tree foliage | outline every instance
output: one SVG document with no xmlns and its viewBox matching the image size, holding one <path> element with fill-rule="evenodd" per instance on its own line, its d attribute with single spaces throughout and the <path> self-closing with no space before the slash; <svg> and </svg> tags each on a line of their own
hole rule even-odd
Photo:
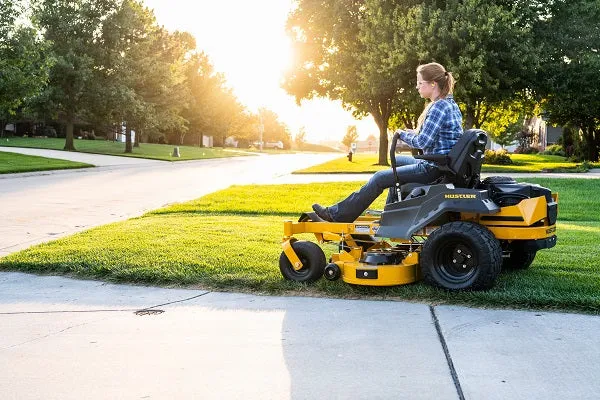
<svg viewBox="0 0 600 400">
<path fill-rule="evenodd" d="M 408 70 L 412 67 L 405 65 L 406 58 L 393 58 L 393 45 L 405 43 L 400 32 L 395 31 L 394 18 L 389 13 L 393 8 L 392 2 L 347 0 L 326 1 L 322 0 L 301 0 L 288 20 L 288 30 L 292 36 L 296 52 L 293 66 L 285 78 L 284 88 L 299 101 L 316 96 L 326 96 L 332 99 L 338 99 L 358 117 L 370 114 L 378 125 L 380 134 L 379 164 L 387 164 L 387 134 L 390 117 L 401 110 L 403 105 L 410 104 L 399 94 L 408 92 L 410 78 L 399 71 L 398 63 Z"/>
<path fill-rule="evenodd" d="M 520 92 L 529 89 L 538 65 L 539 54 L 533 42 L 532 22 L 537 16 L 530 2 L 517 1 L 461 0 L 450 0 L 445 2 L 434 2 L 421 6 L 421 12 L 417 14 L 418 24 L 421 28 L 418 38 L 419 44 L 419 57 L 422 62 L 432 60 L 439 62 L 455 75 L 457 80 L 456 97 L 463 109 L 465 128 L 480 128 L 493 110 L 512 100 Z"/>
<path fill-rule="evenodd" d="M 544 108 L 550 121 L 557 124 L 576 126 L 582 133 L 584 146 L 575 146 L 583 149 L 581 156 L 588 160 L 595 161 L 599 159 L 600 139 L 600 98 L 597 93 L 600 82 L 600 1 L 596 0 L 552 1 L 546 17 L 537 24 L 539 45 L 543 50 L 543 68 L 539 68 L 536 89 L 545 97 Z"/>
<path fill-rule="evenodd" d="M 527 88 L 536 65 L 537 55 L 532 46 L 532 20 L 536 15 L 529 3 L 518 1 L 504 2 L 477 0 L 424 1 L 356 0 L 298 0 L 298 6 L 288 19 L 288 29 L 295 45 L 296 59 L 284 83 L 285 90 L 296 96 L 297 101 L 315 96 L 326 96 L 333 99 L 339 99 L 358 116 L 372 115 L 380 130 L 379 164 L 387 164 L 388 128 L 413 127 L 423 105 L 414 88 L 416 67 L 420 64 L 433 61 L 441 62 L 458 77 L 457 98 L 465 113 L 466 128 L 481 126 L 494 108 L 511 99 L 514 94 Z"/>
<path fill-rule="evenodd" d="M 353 126 L 348 126 L 346 130 L 346 133 L 341 142 L 346 146 L 348 150 L 349 150 L 352 144 L 356 142 L 359 136 L 355 125 L 351 125 Z"/>
<path fill-rule="evenodd" d="M 136 132 L 136 146 L 142 137 L 156 141 L 164 140 L 174 144 L 183 144 L 188 133 L 192 133 L 192 142 L 201 145 L 203 134 L 217 136 L 217 143 L 223 144 L 228 135 L 248 136 L 256 124 L 228 86 L 223 75 L 215 72 L 206 54 L 197 50 L 194 37 L 186 32 L 170 32 L 157 24 L 154 14 L 139 0 L 32 0 L 32 23 L 49 44 L 48 52 L 54 61 L 44 90 L 28 102 L 37 118 L 57 120 L 65 124 L 67 133 L 65 149 L 74 149 L 73 135 L 74 125 L 88 124 L 105 133 L 126 133 L 126 152 L 132 152 L 132 131 Z M 12 0 L 1 5 L 6 8 L 16 0 Z M 8 20 L 7 13 L 1 21 Z"/>
<path fill-rule="evenodd" d="M 46 88 L 45 98 L 51 103 L 58 117 L 66 123 L 66 137 L 65 150 L 75 150 L 73 139 L 73 129 L 76 118 L 80 118 L 90 112 L 90 95 L 98 90 L 100 82 L 96 77 L 95 73 L 101 65 L 100 61 L 101 53 L 98 45 L 99 29 L 106 15 L 115 12 L 117 5 L 115 0 L 32 0 L 33 10 L 33 20 L 37 25 L 50 45 L 49 49 L 54 60 L 50 73 L 49 84 Z"/>
<path fill-rule="evenodd" d="M 50 60 L 45 53 L 47 44 L 38 38 L 35 29 L 18 22 L 18 18 L 24 18 L 20 1 L 12 0 L 3 0 L 0 4 L 0 135 L 2 134 L 7 120 L 15 116 L 17 112 L 27 100 L 38 94 L 47 83 Z"/>
</svg>

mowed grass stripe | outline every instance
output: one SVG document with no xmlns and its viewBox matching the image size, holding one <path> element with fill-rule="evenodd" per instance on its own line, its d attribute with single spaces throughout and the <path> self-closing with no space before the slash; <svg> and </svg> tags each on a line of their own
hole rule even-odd
<svg viewBox="0 0 600 400">
<path fill-rule="evenodd" d="M 35 156 L 21 154 L 9 152 L 4 152 L 0 151 L 0 174 L 17 173 L 52 170 L 71 169 L 93 167 L 93 165 L 82 163 Z"/>
<path fill-rule="evenodd" d="M 600 254 L 600 220 L 576 220 L 594 216 L 595 212 L 585 213 L 572 203 L 577 196 L 573 191 L 584 192 L 597 188 L 595 182 L 583 179 L 575 185 L 562 180 L 547 180 L 548 187 L 561 189 L 561 217 L 557 226 L 558 243 L 555 248 L 540 251 L 529 270 L 503 272 L 492 291 L 452 293 L 430 287 L 422 283 L 386 288 L 363 287 L 322 280 L 312 286 L 283 280 L 278 268 L 284 219 L 296 219 L 297 213 L 317 197 L 331 198 L 345 194 L 356 185 L 347 183 L 300 186 L 293 185 L 234 187 L 192 202 L 177 205 L 130 220 L 100 227 L 66 238 L 32 248 L 0 259 L 0 269 L 62 274 L 121 282 L 193 287 L 222 290 L 250 291 L 256 293 L 306 295 L 352 298 L 379 298 L 474 306 L 577 311 L 596 314 L 600 313 Z M 593 210 L 597 210 L 600 199 L 588 192 Z M 241 200 L 249 192 L 257 196 L 257 203 Z M 323 245 L 327 257 L 336 250 L 336 245 Z M 283 198 L 271 197 L 291 190 L 296 195 Z M 571 215 L 571 220 L 562 221 L 563 210 Z M 252 215 L 251 209 L 258 204 L 264 206 Z M 313 240 L 314 236 L 305 234 L 297 238 Z M 265 214 L 273 210 L 278 214 Z"/>
</svg>

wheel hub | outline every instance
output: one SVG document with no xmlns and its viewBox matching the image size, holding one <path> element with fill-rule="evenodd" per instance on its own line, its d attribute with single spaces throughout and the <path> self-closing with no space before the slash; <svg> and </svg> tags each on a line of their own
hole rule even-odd
<svg viewBox="0 0 600 400">
<path fill-rule="evenodd" d="M 458 243 L 449 248 L 447 259 L 442 263 L 441 270 L 450 280 L 462 280 L 468 277 L 474 273 L 477 264 L 472 250 L 468 246 Z"/>
</svg>

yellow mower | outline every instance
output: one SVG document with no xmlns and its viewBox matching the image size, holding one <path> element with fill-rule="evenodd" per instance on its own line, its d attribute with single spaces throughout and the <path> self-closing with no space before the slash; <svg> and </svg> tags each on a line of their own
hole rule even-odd
<svg viewBox="0 0 600 400">
<path fill-rule="evenodd" d="M 538 250 L 556 246 L 557 194 L 536 184 L 518 183 L 509 177 L 495 176 L 480 180 L 480 172 L 488 137 L 484 131 L 472 129 L 465 132 L 448 155 L 423 155 L 415 157 L 434 162 L 442 173 L 441 178 L 427 185 L 417 184 L 396 185 L 398 201 L 386 204 L 383 211 L 368 211 L 352 223 L 325 222 L 312 212 L 302 214 L 298 222 L 284 221 L 283 251 L 279 261 L 280 270 L 285 279 L 301 282 L 313 282 L 324 276 L 331 281 L 342 278 L 345 282 L 358 285 L 385 286 L 408 284 L 422 279 L 429 284 L 450 290 L 478 290 L 491 288 L 502 268 L 523 269 L 530 266 Z M 320 246 L 311 241 L 299 241 L 293 236 L 302 233 L 313 233 L 319 243 L 336 242 L 340 251 L 332 255 L 328 264 Z M 398 139 L 396 134 L 392 141 L 390 156 L 395 174 L 395 150 Z"/>
</svg>

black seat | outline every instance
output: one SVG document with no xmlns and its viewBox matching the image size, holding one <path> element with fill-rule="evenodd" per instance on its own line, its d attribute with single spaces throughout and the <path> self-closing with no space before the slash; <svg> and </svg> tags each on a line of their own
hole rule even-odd
<svg viewBox="0 0 600 400">
<path fill-rule="evenodd" d="M 484 158 L 485 149 L 488 139 L 486 132 L 478 129 L 471 129 L 464 132 L 456 143 L 447 155 L 418 155 L 414 158 L 422 159 L 434 162 L 437 166 L 442 175 L 435 181 L 429 184 L 450 183 L 456 187 L 465 188 L 474 188 L 480 183 L 480 173 Z M 401 186 L 402 199 L 415 188 L 424 185 L 415 183 L 408 183 Z"/>
</svg>

